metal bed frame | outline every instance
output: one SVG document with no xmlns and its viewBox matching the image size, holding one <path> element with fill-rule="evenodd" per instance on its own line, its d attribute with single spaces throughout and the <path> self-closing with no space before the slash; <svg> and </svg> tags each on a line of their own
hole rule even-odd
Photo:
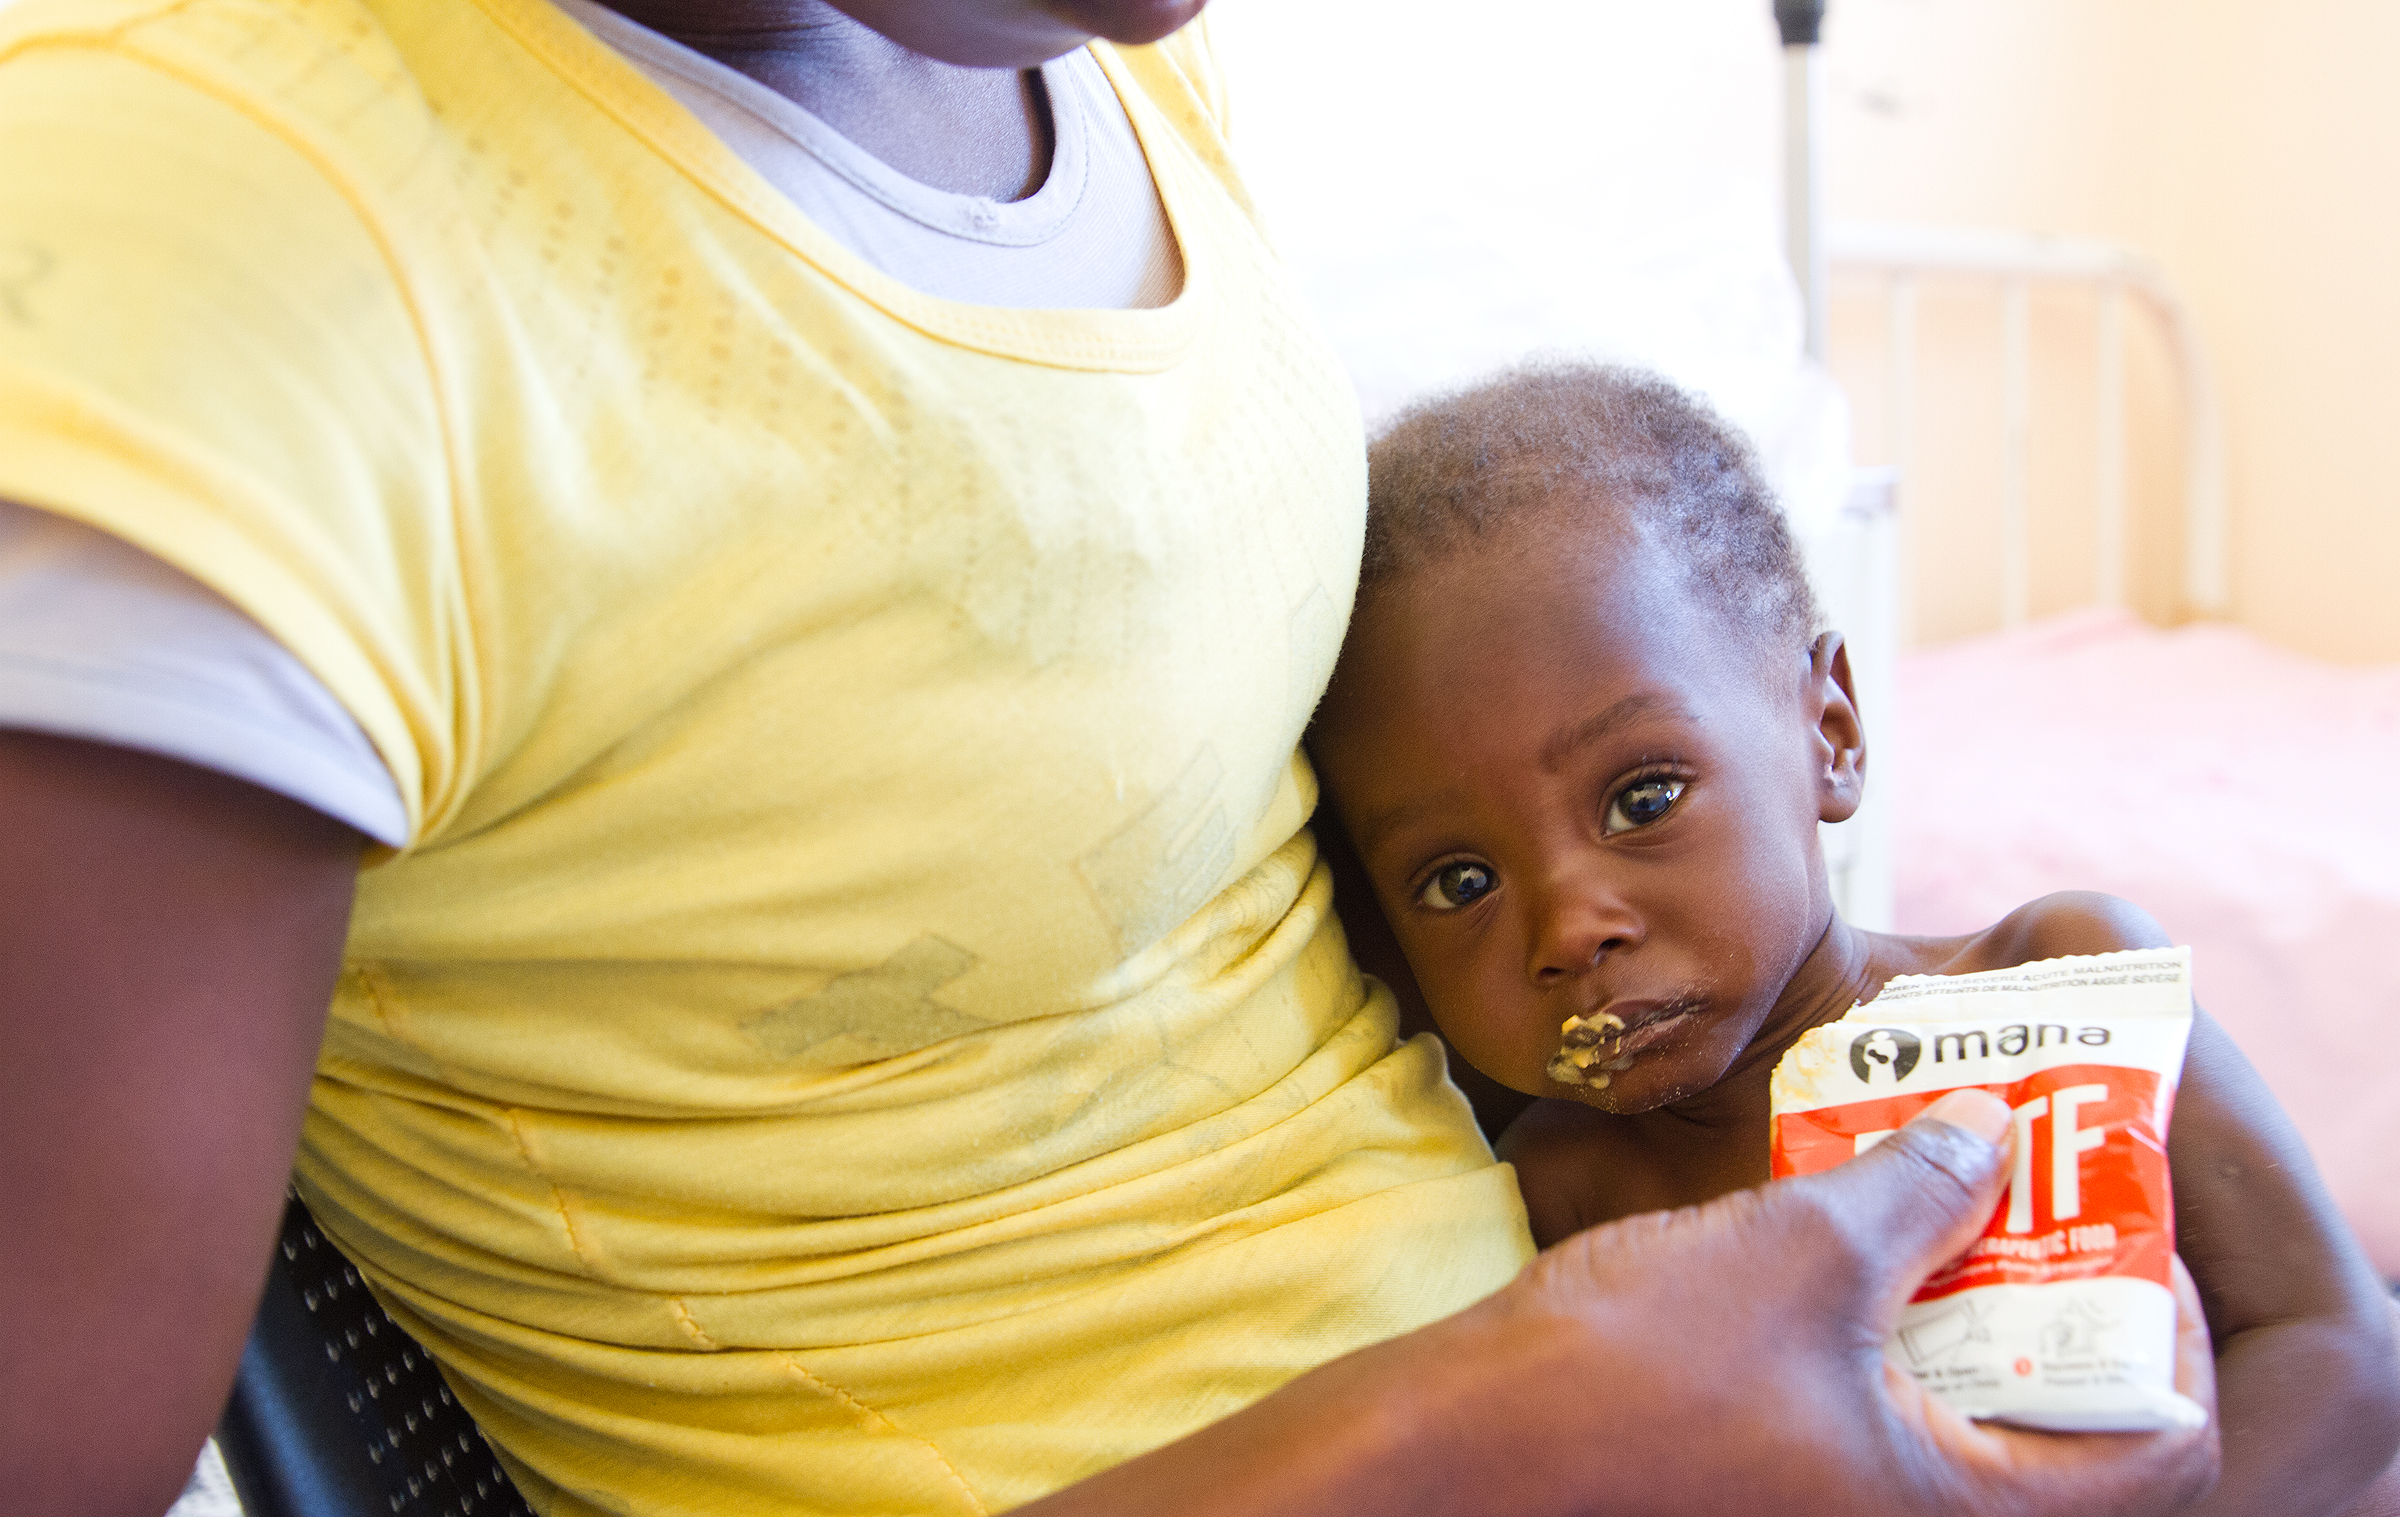
<svg viewBox="0 0 2400 1517">
<path fill-rule="evenodd" d="M 2229 527 L 2222 420 L 2209 363 L 2190 312 L 2152 259 L 2103 241 L 1975 229 L 1828 222 L 1824 211 L 1822 30 L 1826 0 L 1774 0 L 1785 57 L 1785 244 L 1805 310 L 1805 351 L 1820 364 L 1828 359 L 1831 273 L 1837 269 L 1881 278 L 1885 291 L 1886 373 L 1895 483 L 1903 492 L 1911 475 L 1917 406 L 1917 298 L 1925 280 L 1973 281 L 1998 288 L 2002 411 L 1996 462 L 2001 489 L 2000 596 L 2003 626 L 2021 626 L 2031 615 L 2032 551 L 2030 527 L 2031 293 L 2036 283 L 2085 285 L 2098 297 L 2093 354 L 2098 394 L 2094 604 L 2119 607 L 2127 602 L 2128 489 L 2125 404 L 2127 309 L 2138 303 L 2159 323 L 2168 342 L 2184 416 L 2183 601 L 2190 615 L 2219 618 L 2229 611 Z"/>
<path fill-rule="evenodd" d="M 1826 261 L 1842 271 L 1872 277 L 1883 283 L 1889 434 L 1901 480 L 1910 477 L 1918 401 L 1916 379 L 1918 294 L 1926 281 L 1969 282 L 1997 289 L 2002 414 L 1996 458 L 2003 516 L 1999 561 L 2003 626 L 2021 626 L 2031 615 L 2032 558 L 2028 462 L 2031 444 L 2031 295 L 2036 284 L 2081 286 L 2093 292 L 2096 302 L 2092 359 L 2097 385 L 2097 466 L 2093 484 L 2095 565 L 2092 602 L 2107 607 L 2127 604 L 2128 506 L 2125 395 L 2128 308 L 2139 306 L 2159 324 L 2171 357 L 2183 419 L 2184 484 L 2182 600 L 2188 614 L 2215 618 L 2229 611 L 2228 520 L 2222 423 L 2208 361 L 2192 317 L 2157 265 L 2138 253 L 2101 241 L 1998 231 L 1848 223 L 1830 229 Z"/>
</svg>

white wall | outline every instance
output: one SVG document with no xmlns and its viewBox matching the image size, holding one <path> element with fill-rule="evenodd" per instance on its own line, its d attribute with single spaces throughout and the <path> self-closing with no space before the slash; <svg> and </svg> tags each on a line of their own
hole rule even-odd
<svg viewBox="0 0 2400 1517">
<path fill-rule="evenodd" d="M 1217 0 L 1207 14 L 1233 84 L 1231 131 L 1275 235 L 1352 370 L 1371 421 L 1406 399 L 1546 349 L 1638 362 L 1703 391 L 1756 438 L 1796 515 L 1810 521 L 1836 509 L 1846 490 L 1849 421 L 1839 393 L 1799 360 L 1799 313 L 1779 244 L 1779 55 L 1765 0 L 1491 0 L 1470 10 L 1423 0 Z"/>
</svg>

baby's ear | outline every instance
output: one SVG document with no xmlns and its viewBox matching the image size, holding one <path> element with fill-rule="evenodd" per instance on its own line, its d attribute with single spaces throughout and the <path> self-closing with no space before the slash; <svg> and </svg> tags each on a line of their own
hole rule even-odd
<svg viewBox="0 0 2400 1517">
<path fill-rule="evenodd" d="M 1815 726 L 1820 821 L 1844 822 L 1856 813 L 1862 801 L 1866 758 L 1864 735 L 1843 639 L 1838 632 L 1826 632 L 1810 647 L 1806 711 Z"/>
</svg>

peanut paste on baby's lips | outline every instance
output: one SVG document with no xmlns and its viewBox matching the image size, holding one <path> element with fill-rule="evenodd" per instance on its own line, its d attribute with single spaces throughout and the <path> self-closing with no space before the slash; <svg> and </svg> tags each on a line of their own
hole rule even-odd
<svg viewBox="0 0 2400 1517">
<path fill-rule="evenodd" d="M 1629 1069 L 1644 1055 L 1684 1044 L 1685 1038 L 1669 1030 L 1684 1026 L 1686 1017 L 1705 1010 L 1705 1000 L 1689 991 L 1661 1005 L 1652 1003 L 1636 1009 L 1631 1021 L 1604 1008 L 1568 1017 L 1560 1026 L 1561 1047 L 1545 1068 L 1549 1079 L 1575 1089 L 1596 1093 L 1610 1088 L 1613 1076 Z"/>
<path fill-rule="evenodd" d="M 1594 1090 L 1605 1089 L 1611 1082 L 1611 1072 L 1629 1068 L 1633 1058 L 1620 1052 L 1627 1024 L 1615 1015 L 1604 1011 L 1589 1015 L 1570 1016 L 1561 1024 L 1561 1051 L 1552 1057 L 1545 1071 L 1549 1078 L 1562 1084 Z"/>
</svg>

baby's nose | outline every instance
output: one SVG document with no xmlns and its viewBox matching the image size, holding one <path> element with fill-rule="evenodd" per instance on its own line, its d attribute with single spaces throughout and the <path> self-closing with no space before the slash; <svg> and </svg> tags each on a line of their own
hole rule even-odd
<svg viewBox="0 0 2400 1517">
<path fill-rule="evenodd" d="M 1531 948 L 1528 973 L 1533 985 L 1546 990 L 1584 974 L 1610 954 L 1634 946 L 1641 938 L 1641 922 L 1625 903 L 1611 895 L 1586 889 L 1556 891 L 1542 913 Z"/>
</svg>

